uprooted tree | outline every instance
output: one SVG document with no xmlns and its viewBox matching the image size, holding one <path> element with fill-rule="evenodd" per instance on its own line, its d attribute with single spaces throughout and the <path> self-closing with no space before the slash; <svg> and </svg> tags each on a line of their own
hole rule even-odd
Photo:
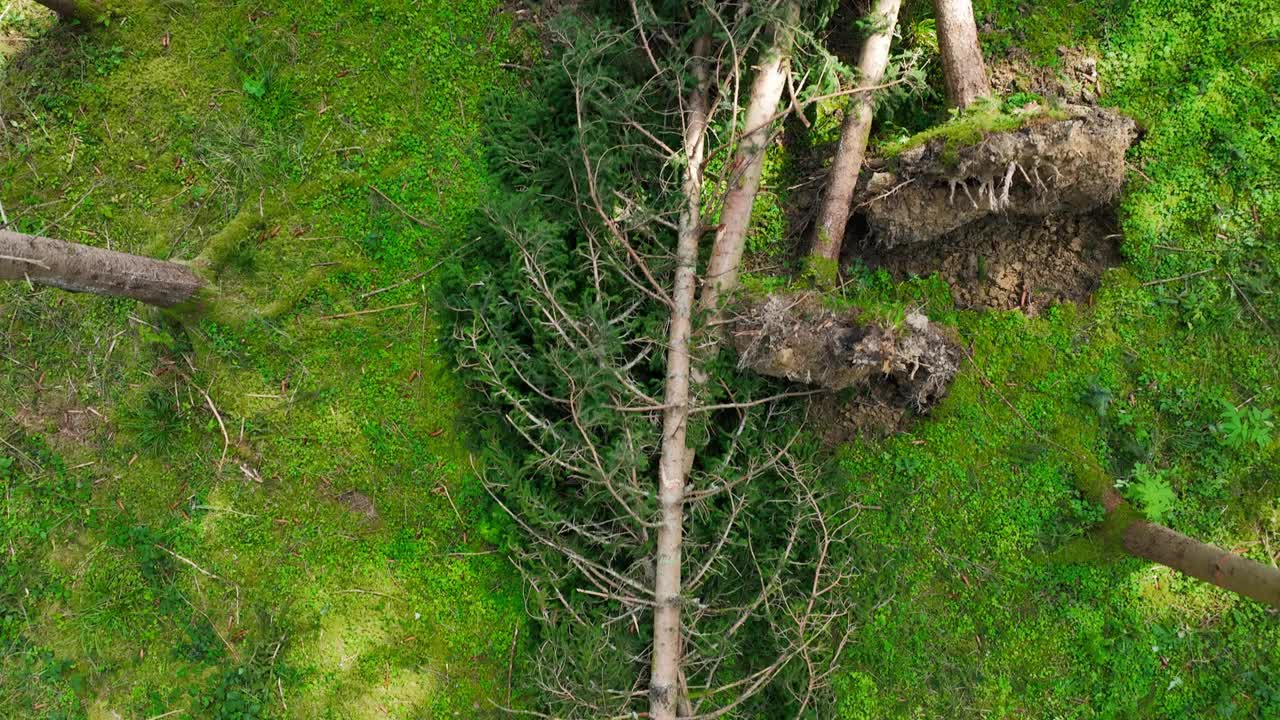
<svg viewBox="0 0 1280 720">
<path fill-rule="evenodd" d="M 529 669 L 549 717 L 631 718 L 827 715 L 823 688 L 856 624 L 843 590 L 857 573 L 844 552 L 858 508 L 844 504 L 828 480 L 796 397 L 878 381 L 894 386 L 903 402 L 923 410 L 943 395 L 959 364 L 957 342 L 916 312 L 897 325 L 829 306 L 821 294 L 791 293 L 760 297 L 738 291 L 737 277 L 767 151 L 779 120 L 806 95 L 795 68 L 822 15 L 809 3 L 776 0 L 769 3 L 630 4 L 616 15 L 566 15 L 548 30 L 549 58 L 534 74 L 528 92 L 498 101 L 493 141 L 494 170 L 508 192 L 490 208 L 483 234 L 485 264 L 445 281 L 439 303 L 450 308 L 454 347 L 470 384 L 490 399 L 493 415 L 477 418 L 477 433 L 492 447 L 479 470 L 496 501 L 529 539 L 513 546 L 539 627 L 540 653 Z M 918 168 L 905 159 L 902 199 L 936 204 L 939 214 L 984 215 L 1074 198 L 1068 179 L 1038 163 L 1034 136 L 1009 135 L 960 154 L 960 169 L 931 175 L 923 159 L 942 144 L 921 149 Z M 882 19 L 857 82 L 868 93 L 890 36 L 896 2 L 876 3 Z M 1133 526 L 1130 551 L 1160 561 L 1170 555 L 1142 526 Z M 867 116 L 858 109 L 846 127 L 849 153 L 864 151 Z M 988 92 L 978 52 L 978 77 L 952 100 L 961 106 Z M 972 11 L 963 3 L 968 23 L 939 22 L 943 33 L 972 34 Z M 1121 159 L 1133 127 L 1117 121 Z M 1069 135 L 1081 129 L 1067 115 L 1056 128 Z M 1115 194 L 1111 175 L 1099 179 L 1099 192 Z"/>
<path fill-rule="evenodd" d="M 553 57 L 526 98 L 506 100 L 499 113 L 511 122 L 497 131 L 496 169 L 512 192 L 491 211 L 487 270 L 447 285 L 443 301 L 453 303 L 458 355 L 473 383 L 497 402 L 500 415 L 479 428 L 495 447 L 484 468 L 487 485 L 532 541 L 518 550 L 544 643 L 532 670 L 552 717 L 678 717 L 801 715 L 828 701 L 822 690 L 854 625 L 844 589 L 855 574 L 843 549 L 856 511 L 832 492 L 803 425 L 803 407 L 785 401 L 799 392 L 722 362 L 723 330 L 745 312 L 732 297 L 765 152 L 772 143 L 789 73 L 814 12 L 800 3 L 703 3 L 671 8 L 637 4 L 617 18 L 564 17 L 553 33 Z"/>
</svg>

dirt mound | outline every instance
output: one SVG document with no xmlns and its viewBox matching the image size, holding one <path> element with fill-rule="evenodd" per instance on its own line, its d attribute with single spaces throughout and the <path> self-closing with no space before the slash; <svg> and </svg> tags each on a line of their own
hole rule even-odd
<svg viewBox="0 0 1280 720">
<path fill-rule="evenodd" d="M 934 242 L 884 250 L 868 245 L 862 259 L 872 268 L 885 268 L 897 279 L 938 273 L 951 287 L 956 306 L 966 309 L 1021 309 L 1029 315 L 1036 315 L 1052 304 L 1084 301 L 1096 290 L 1103 271 L 1120 263 L 1118 223 L 1112 211 L 1101 211 L 1087 215 L 1055 216 L 1034 220 L 991 216 L 961 228 Z"/>
<path fill-rule="evenodd" d="M 867 189 L 866 216 L 874 242 L 885 248 L 933 241 L 983 217 L 1005 215 L 1029 217 L 1088 213 L 1111 204 L 1123 185 L 1125 152 L 1138 134 L 1135 122 L 1108 109 L 1070 105 L 1062 119 L 1031 119 L 1019 130 L 991 134 L 975 144 L 957 148 L 941 137 L 907 150 L 895 160 L 893 172 L 875 173 Z"/>
<path fill-rule="evenodd" d="M 728 335 L 739 356 L 739 366 L 765 375 L 835 390 L 874 385 L 893 389 L 893 395 L 903 400 L 898 405 L 922 412 L 945 395 L 958 366 L 959 353 L 954 339 L 919 313 L 910 313 L 900 326 L 867 318 L 857 310 L 836 311 L 826 306 L 816 293 L 779 293 L 738 305 Z"/>
</svg>

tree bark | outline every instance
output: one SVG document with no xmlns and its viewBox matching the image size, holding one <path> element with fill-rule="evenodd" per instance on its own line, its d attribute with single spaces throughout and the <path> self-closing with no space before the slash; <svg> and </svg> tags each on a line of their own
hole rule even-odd
<svg viewBox="0 0 1280 720">
<path fill-rule="evenodd" d="M 714 312 L 722 296 L 735 287 L 754 202 L 760 186 L 764 159 L 789 69 L 793 25 L 798 15 L 798 5 L 793 1 L 786 4 L 781 20 L 774 31 L 772 44 L 762 53 L 753 83 L 744 122 L 744 133 L 731 162 L 729 185 L 721 211 L 720 224 L 713 246 L 700 303 L 702 310 Z"/>
<path fill-rule="evenodd" d="M 948 102 L 953 106 L 962 109 L 967 107 L 979 98 L 991 96 L 991 90 L 977 33 L 976 22 L 970 0 L 934 0 L 936 27 L 941 55 Z"/>
<path fill-rule="evenodd" d="M 698 245 L 701 234 L 702 167 L 709 110 L 709 78 L 704 60 L 711 41 L 701 37 L 694 46 L 693 72 L 698 82 L 688 100 L 684 138 L 685 168 L 682 190 L 685 206 L 679 219 L 677 254 L 664 395 L 663 429 L 659 473 L 659 499 L 661 519 L 656 535 L 654 631 L 650 681 L 650 719 L 674 720 L 681 705 L 680 674 L 682 655 L 681 599 L 682 577 L 683 507 L 688 466 L 693 450 L 687 447 L 686 436 L 690 402 L 690 341 L 697 284 Z"/>
<path fill-rule="evenodd" d="M 189 268 L 183 265 L 35 236 L 0 230 L 0 280 L 28 281 L 69 291 L 128 298 L 161 307 L 172 307 L 192 299 L 205 283 Z"/>
<path fill-rule="evenodd" d="M 826 196 L 820 209 L 812 243 L 811 256 L 832 261 L 838 260 L 860 171 L 864 158 L 873 120 L 874 94 L 868 89 L 881 83 L 888 64 L 890 49 L 900 7 L 900 0 L 875 0 L 871 10 L 871 17 L 880 29 L 867 39 L 862 49 L 858 66 L 859 76 L 858 88 L 863 90 L 852 98 L 844 124 L 841 140 L 832 164 Z"/>
<path fill-rule="evenodd" d="M 86 25 L 97 21 L 105 14 L 105 9 L 99 4 L 90 0 L 35 0 L 40 4 L 52 10 L 65 19 L 77 19 Z"/>
<path fill-rule="evenodd" d="M 1133 521 L 1125 530 L 1122 539 L 1122 547 L 1129 554 L 1169 567 L 1182 573 L 1271 606 L 1280 608 L 1280 569 L 1259 563 L 1181 534 L 1162 526 L 1141 519 Z"/>
</svg>

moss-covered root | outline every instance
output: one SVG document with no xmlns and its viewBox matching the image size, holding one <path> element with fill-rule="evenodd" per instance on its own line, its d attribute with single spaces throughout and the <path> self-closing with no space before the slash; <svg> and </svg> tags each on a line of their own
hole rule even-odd
<svg viewBox="0 0 1280 720">
<path fill-rule="evenodd" d="M 331 272 L 355 269 L 356 264 L 344 263 L 318 265 L 310 268 L 300 280 L 281 289 L 275 300 L 261 309 L 262 316 L 271 319 L 278 318 L 298 306 L 314 290 L 318 287 Z"/>
<path fill-rule="evenodd" d="M 245 241 L 249 239 L 255 231 L 264 228 L 270 219 L 280 214 L 282 206 L 276 202 L 267 204 L 243 208 L 227 225 L 207 242 L 201 254 L 191 261 L 191 265 L 198 272 L 209 277 L 216 277 Z"/>
<path fill-rule="evenodd" d="M 164 310 L 165 314 L 180 324 L 187 324 L 207 320 L 232 328 L 241 328 L 251 319 L 260 314 L 257 310 L 240 301 L 223 294 L 214 284 L 207 284 L 186 302 Z"/>
</svg>

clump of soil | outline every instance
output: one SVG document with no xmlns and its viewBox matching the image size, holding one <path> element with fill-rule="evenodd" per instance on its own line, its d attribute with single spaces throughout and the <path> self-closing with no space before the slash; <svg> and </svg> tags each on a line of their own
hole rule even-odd
<svg viewBox="0 0 1280 720">
<path fill-rule="evenodd" d="M 1036 220 L 1002 217 L 988 217 L 961 228 L 934 242 L 884 250 L 868 245 L 862 257 L 870 268 L 886 268 L 897 280 L 937 273 L 950 285 L 957 307 L 968 309 L 1019 309 L 1033 317 L 1052 304 L 1085 301 L 1097 288 L 1103 271 L 1120 263 L 1118 223 L 1113 212 L 1108 210 L 1085 215 L 1066 216 L 1056 215 Z"/>
<path fill-rule="evenodd" d="M 808 418 L 811 426 L 817 430 L 823 444 L 828 447 L 837 447 L 859 438 L 876 439 L 886 438 L 908 429 L 916 414 L 909 409 L 893 386 L 886 384 L 877 384 L 840 393 L 831 393 L 815 397 L 810 401 Z"/>
<path fill-rule="evenodd" d="M 959 350 L 953 338 L 918 312 L 909 314 L 900 327 L 870 318 L 855 309 L 836 311 L 826 306 L 815 292 L 778 293 L 739 304 L 729 328 L 729 339 L 738 353 L 739 366 L 766 375 L 838 391 L 856 387 L 879 386 L 898 400 L 897 406 L 923 412 L 945 396 L 959 363 Z"/>
<path fill-rule="evenodd" d="M 1042 218 L 1051 215 L 1090 213 L 1113 203 L 1124 180 L 1126 151 L 1138 134 L 1134 121 L 1109 109 L 1069 105 L 1059 120 L 1048 116 L 1032 120 L 1018 130 L 990 134 L 974 144 L 956 148 L 943 136 L 903 152 L 895 159 L 893 171 L 874 174 L 867 189 L 866 216 L 873 241 L 885 248 L 931 242 L 985 217 L 1005 215 Z"/>
</svg>

